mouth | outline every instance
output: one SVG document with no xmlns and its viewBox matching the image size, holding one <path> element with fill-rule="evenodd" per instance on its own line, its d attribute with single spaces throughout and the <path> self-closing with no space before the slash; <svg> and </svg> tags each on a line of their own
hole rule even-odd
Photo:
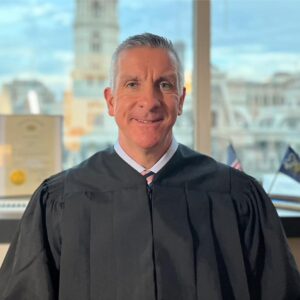
<svg viewBox="0 0 300 300">
<path fill-rule="evenodd" d="M 152 124 L 156 124 L 162 121 L 162 119 L 155 119 L 153 120 L 141 119 L 134 118 L 132 119 L 141 124 L 151 125 Z"/>
</svg>

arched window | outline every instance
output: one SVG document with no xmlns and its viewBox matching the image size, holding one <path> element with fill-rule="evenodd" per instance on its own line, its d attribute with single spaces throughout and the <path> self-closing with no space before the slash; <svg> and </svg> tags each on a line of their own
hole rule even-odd
<svg viewBox="0 0 300 300">
<path fill-rule="evenodd" d="M 91 51 L 94 52 L 100 52 L 101 48 L 101 46 L 99 32 L 95 31 L 95 33 L 94 31 L 91 37 L 91 45 L 90 43 Z"/>
<path fill-rule="evenodd" d="M 94 0 L 94 2 L 93 0 L 91 4 L 92 16 L 95 17 L 99 17 L 101 12 L 101 8 L 102 9 L 100 1 Z"/>
</svg>

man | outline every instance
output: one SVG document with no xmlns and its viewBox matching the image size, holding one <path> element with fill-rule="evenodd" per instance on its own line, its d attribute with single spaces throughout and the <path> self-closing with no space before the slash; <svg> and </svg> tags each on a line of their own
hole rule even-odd
<svg viewBox="0 0 300 300">
<path fill-rule="evenodd" d="M 23 217 L 18 233 L 14 239 L 2 268 L 0 278 L 0 300 L 58 299 L 67 300 L 113 300 L 180 300 L 203 299 L 207 300 L 288 299 L 300 299 L 300 288 L 299 275 L 272 203 L 255 180 L 240 172 L 220 164 L 177 143 L 172 135 L 172 128 L 177 118 L 182 112 L 185 95 L 182 67 L 171 43 L 164 38 L 150 34 L 132 36 L 120 45 L 113 56 L 111 86 L 104 91 L 109 113 L 114 116 L 119 129 L 119 139 L 115 147 L 98 153 L 78 166 L 47 179 L 35 193 Z"/>
</svg>

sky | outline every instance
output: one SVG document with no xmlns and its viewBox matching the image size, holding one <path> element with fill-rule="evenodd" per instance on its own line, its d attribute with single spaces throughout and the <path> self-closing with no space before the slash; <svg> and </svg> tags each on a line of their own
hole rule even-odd
<svg viewBox="0 0 300 300">
<path fill-rule="evenodd" d="M 299 72 L 300 66 L 300 40 L 298 36 L 300 31 L 299 12 L 300 14 L 300 1 L 294 0 L 213 0 L 212 19 L 212 63 L 228 73 L 232 77 L 256 80 L 265 80 L 271 76 L 274 72 Z"/>
<path fill-rule="evenodd" d="M 1 43 L 0 50 L 0 85 L 11 79 L 37 77 L 47 83 L 52 89 L 61 90 L 66 85 L 68 80 L 66 75 L 70 73 L 73 59 L 73 35 L 72 31 L 73 25 L 74 5 L 73 1 L 61 1 L 53 0 L 49 1 L 31 0 L 0 0 L 0 39 Z"/>
<path fill-rule="evenodd" d="M 211 63 L 219 69 L 227 73 L 229 77 L 254 80 L 266 80 L 275 72 L 298 72 L 300 67 L 300 40 L 298 36 L 300 29 L 299 15 L 300 11 L 300 0 L 212 0 L 211 57 Z M 47 84 L 59 97 L 70 84 L 70 73 L 73 67 L 73 29 L 75 5 L 74 0 L 0 0 L 0 85 L 13 79 L 22 78 L 38 78 Z M 132 34 L 148 31 L 166 36 L 174 41 L 184 41 L 186 45 L 187 68 L 192 68 L 193 62 L 192 27 L 193 19 L 192 0 L 119 0 L 118 9 L 120 32 L 120 41 Z"/>
</svg>

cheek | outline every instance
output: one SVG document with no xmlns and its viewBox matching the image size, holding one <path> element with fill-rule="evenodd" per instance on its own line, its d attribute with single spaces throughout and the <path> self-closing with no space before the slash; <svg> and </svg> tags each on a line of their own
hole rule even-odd
<svg viewBox="0 0 300 300">
<path fill-rule="evenodd" d="M 123 115 L 128 114 L 135 109 L 139 100 L 139 98 L 135 96 L 131 96 L 123 95 L 118 98 L 118 102 L 116 103 L 115 110 L 116 113 L 125 114 Z"/>
<path fill-rule="evenodd" d="M 126 97 L 119 97 L 117 102 L 115 103 L 114 110 L 115 117 L 118 123 L 125 120 L 130 113 L 132 105 L 131 101 Z"/>
<path fill-rule="evenodd" d="M 177 115 L 181 110 L 181 105 L 179 97 L 174 95 L 174 96 L 169 98 L 165 103 L 166 103 L 166 109 L 173 115 Z"/>
</svg>

